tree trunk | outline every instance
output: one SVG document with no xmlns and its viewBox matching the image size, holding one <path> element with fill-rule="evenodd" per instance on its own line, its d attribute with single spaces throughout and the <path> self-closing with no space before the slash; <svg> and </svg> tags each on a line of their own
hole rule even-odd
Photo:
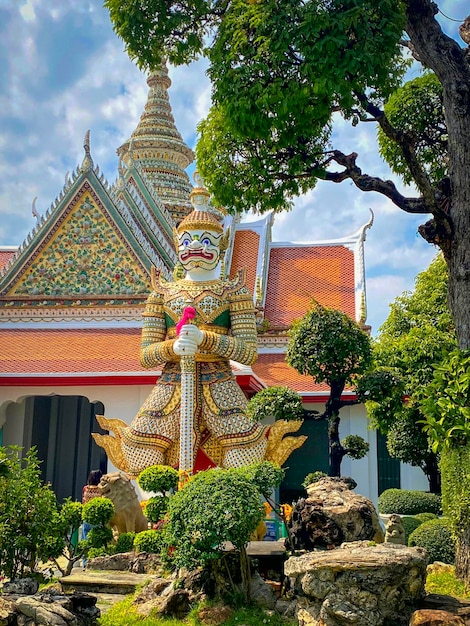
<svg viewBox="0 0 470 626">
<path fill-rule="evenodd" d="M 445 35 L 434 17 L 438 10 L 437 5 L 429 0 L 405 0 L 407 15 L 406 29 L 413 47 L 423 64 L 434 71 L 443 87 L 443 100 L 448 137 L 449 188 L 445 209 L 450 218 L 452 230 L 450 235 L 441 237 L 437 234 L 433 240 L 442 250 L 448 265 L 449 277 L 448 286 L 449 306 L 454 319 L 459 347 L 463 349 L 470 348 L 470 187 L 468 183 L 470 175 L 470 84 L 470 74 L 469 57 L 456 42 Z"/>
<path fill-rule="evenodd" d="M 438 461 L 436 455 L 431 455 L 427 460 L 422 468 L 428 480 L 429 484 L 429 489 L 431 493 L 441 494 L 441 476 Z"/>
<path fill-rule="evenodd" d="M 326 404 L 325 416 L 328 421 L 329 455 L 329 476 L 341 476 L 341 466 L 342 460 L 346 452 L 339 439 L 339 430 L 340 418 L 339 413 L 342 405 L 341 400 L 341 395 L 344 389 L 345 383 L 343 380 L 335 380 L 330 382 L 330 396 Z"/>
</svg>

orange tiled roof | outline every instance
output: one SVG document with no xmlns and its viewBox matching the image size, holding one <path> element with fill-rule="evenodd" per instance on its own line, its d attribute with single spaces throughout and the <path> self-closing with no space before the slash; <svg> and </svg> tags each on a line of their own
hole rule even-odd
<svg viewBox="0 0 470 626">
<path fill-rule="evenodd" d="M 273 326 L 289 326 L 294 319 L 302 318 L 314 297 L 322 305 L 340 310 L 355 319 L 354 266 L 354 255 L 352 251 L 341 245 L 321 246 L 287 246 L 271 248 L 265 308 L 265 316 Z"/>
<path fill-rule="evenodd" d="M 103 329 L 92 328 L 86 329 L 0 329 L 0 374 L 66 374 L 89 373 L 129 373 L 150 372 L 140 365 L 139 357 L 141 329 L 135 328 Z M 243 371 L 243 367 L 233 363 L 234 373 Z"/>
<path fill-rule="evenodd" d="M 325 393 L 329 393 L 329 387 L 325 383 L 318 385 L 314 383 L 312 377 L 299 374 L 296 370 L 288 365 L 285 360 L 285 354 L 281 353 L 273 354 L 260 354 L 257 361 L 252 368 L 256 375 L 264 381 L 268 387 L 275 386 L 287 386 L 299 393 L 312 393 L 316 392 Z"/>
<path fill-rule="evenodd" d="M 235 274 L 238 269 L 242 268 L 246 269 L 246 277 L 247 275 L 246 285 L 253 294 L 255 290 L 257 263 L 260 239 L 259 235 L 254 230 L 238 230 L 235 234 L 230 272 L 231 277 Z"/>
<path fill-rule="evenodd" d="M 109 329 L 88 328 L 90 329 L 0 329 L 0 372 L 10 374 L 31 374 L 101 372 L 145 372 L 139 362 L 139 354 L 141 330 L 137 328 Z"/>
<path fill-rule="evenodd" d="M 13 257 L 16 252 L 16 250 L 0 250 L 0 269 L 1 269 L 6 266 L 9 260 Z"/>
</svg>

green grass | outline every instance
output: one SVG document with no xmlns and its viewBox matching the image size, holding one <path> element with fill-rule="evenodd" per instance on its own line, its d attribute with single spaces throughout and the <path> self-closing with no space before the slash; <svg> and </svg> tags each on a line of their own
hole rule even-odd
<svg viewBox="0 0 470 626">
<path fill-rule="evenodd" d="M 434 571 L 429 572 L 426 579 L 426 592 L 429 593 L 440 594 L 452 596 L 461 599 L 470 599 L 470 590 L 466 590 L 464 583 L 455 577 L 455 571 L 453 567 Z"/>
<path fill-rule="evenodd" d="M 132 604 L 133 598 L 129 596 L 113 606 L 98 620 L 99 626 L 202 626 L 202 622 L 197 617 L 200 605 L 194 608 L 185 620 L 179 620 L 175 618 L 162 618 L 152 617 L 144 618 L 138 615 Z M 285 620 L 277 614 L 270 614 L 259 608 L 253 607 L 245 607 L 234 611 L 233 615 L 225 622 L 223 626 L 239 626 L 244 625 L 255 626 L 294 626 L 297 622 Z"/>
</svg>

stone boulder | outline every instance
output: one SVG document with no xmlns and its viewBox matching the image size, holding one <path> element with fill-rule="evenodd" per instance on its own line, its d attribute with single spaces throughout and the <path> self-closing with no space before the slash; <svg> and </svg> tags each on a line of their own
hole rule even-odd
<svg viewBox="0 0 470 626">
<path fill-rule="evenodd" d="M 344 479 L 325 477 L 307 487 L 308 497 L 300 499 L 294 506 L 289 528 L 289 534 L 292 540 L 294 549 L 311 551 L 316 548 L 332 548 L 346 542 L 365 540 L 372 540 L 378 543 L 383 542 L 384 534 L 377 513 L 373 504 L 369 499 L 356 493 L 352 490 L 356 484 L 350 479 Z"/>
<path fill-rule="evenodd" d="M 7 626 L 96 626 L 101 613 L 96 606 L 96 597 L 83 593 L 63 594 L 54 589 L 48 589 L 33 595 L 9 594 L 3 594 L 0 600 L 0 624 Z"/>
<path fill-rule="evenodd" d="M 288 559 L 285 565 L 285 573 L 289 578 L 292 598 L 296 599 L 296 615 L 299 626 L 343 626 L 348 623 L 357 626 L 381 626 L 385 624 L 404 626 L 408 624 L 411 615 L 424 595 L 427 561 L 426 552 L 420 548 L 409 548 L 391 544 L 370 545 L 369 541 L 346 543 L 341 547 L 325 551 L 319 550 Z"/>
</svg>

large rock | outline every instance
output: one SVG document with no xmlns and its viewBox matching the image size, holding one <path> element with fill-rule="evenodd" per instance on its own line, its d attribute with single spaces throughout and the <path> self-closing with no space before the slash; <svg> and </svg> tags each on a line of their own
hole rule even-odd
<svg viewBox="0 0 470 626">
<path fill-rule="evenodd" d="M 0 603 L 0 626 L 96 626 L 101 612 L 96 606 L 96 597 L 85 593 L 63 594 L 58 592 L 54 589 L 49 589 L 33 595 L 3 594 Z"/>
<path fill-rule="evenodd" d="M 316 551 L 288 559 L 285 565 L 285 574 L 289 577 L 292 596 L 297 598 L 296 615 L 300 626 L 343 626 L 348 623 L 357 626 L 380 626 L 384 624 L 406 625 L 418 602 L 424 595 L 427 559 L 425 551 L 420 548 L 408 548 L 392 544 L 371 545 L 367 541 L 344 544 L 339 548 L 326 551 Z"/>
<path fill-rule="evenodd" d="M 325 477 L 307 487 L 308 497 L 300 499 L 294 506 L 289 528 L 289 532 L 296 550 L 312 550 L 316 548 L 332 548 L 346 542 L 365 540 L 372 540 L 376 542 L 383 542 L 384 536 L 375 507 L 369 499 L 356 493 L 352 490 L 356 484 L 350 479 L 344 479 Z"/>
</svg>

